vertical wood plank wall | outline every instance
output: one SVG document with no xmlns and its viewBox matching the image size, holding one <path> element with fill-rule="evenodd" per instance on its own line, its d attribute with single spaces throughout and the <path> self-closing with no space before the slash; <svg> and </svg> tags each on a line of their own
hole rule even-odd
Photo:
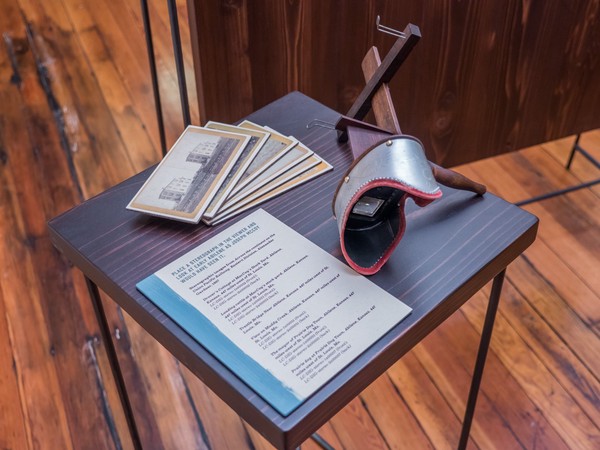
<svg viewBox="0 0 600 450">
<path fill-rule="evenodd" d="M 45 226 L 48 219 L 161 160 L 138 0 L 0 0 L 0 205 L 0 449 L 129 449 L 133 448 L 82 274 L 52 248 Z M 474 421 L 469 449 L 599 449 L 600 441 L 600 185 L 526 207 L 540 218 L 538 240 L 509 268 Z M 450 449 L 456 446 L 489 288 L 485 288 L 318 431 L 339 450 L 392 449 Z M 111 300 L 104 297 L 107 316 L 132 401 L 144 449 L 268 450 L 272 447 Z M 488 185 L 490 191 L 512 202 L 599 177 L 598 170 L 577 156 L 570 172 L 563 169 L 573 138 L 568 138 L 459 167 L 461 172 Z M 183 130 L 165 0 L 149 0 L 169 146 Z M 206 1 L 207 7 L 229 11 L 224 32 L 235 30 L 243 43 L 247 20 L 260 21 L 259 4 L 270 6 L 273 14 L 291 14 L 296 24 L 289 36 L 305 36 L 306 4 L 278 1 Z M 312 5 L 311 16 L 323 26 L 333 26 L 347 14 L 339 6 L 352 2 L 324 2 Z M 185 2 L 178 0 L 187 74 L 193 96 L 194 87 Z M 313 78 L 308 71 L 288 85 L 337 87 L 334 77 Z M 581 143 L 600 159 L 600 129 L 584 134 Z M 266 93 L 270 82 L 258 65 L 248 66 L 247 76 Z M 358 69 L 353 62 L 342 68 L 338 58 L 327 68 L 335 73 Z M 298 75 L 299 46 L 284 69 Z M 356 89 L 334 91 L 349 103 L 362 81 L 356 80 Z M 236 84 L 210 95 L 237 97 Z M 243 64 L 244 51 L 235 57 L 223 55 L 214 58 L 230 58 L 227 64 Z M 578 49 L 584 54 L 597 48 L 597 40 Z M 363 19 L 359 17 L 345 28 L 359 30 Z M 201 111 L 192 108 L 193 123 L 198 123 Z M 323 59 L 321 44 L 314 42 L 315 52 Z M 302 450 L 319 449 L 310 440 Z M 272 88 L 288 90 L 287 81 Z M 453 8 L 476 2 L 453 2 Z M 276 44 L 288 53 L 283 41 Z M 254 106 L 249 96 L 244 104 Z"/>
<path fill-rule="evenodd" d="M 376 45 L 383 57 L 394 41 L 394 37 L 375 31 L 375 16 L 381 15 L 383 24 L 402 30 L 410 22 L 419 26 L 423 37 L 391 85 L 402 130 L 422 140 L 431 158 L 445 165 L 454 165 L 513 150 L 600 126 L 600 2 L 593 0 L 566 2 L 509 0 L 505 1 L 403 0 L 328 1 L 314 0 L 284 1 L 212 1 L 188 0 L 191 12 L 191 31 L 203 119 L 233 121 L 292 90 L 299 90 L 340 112 L 346 112 L 364 84 L 360 67 L 361 60 L 370 46 Z"/>
</svg>

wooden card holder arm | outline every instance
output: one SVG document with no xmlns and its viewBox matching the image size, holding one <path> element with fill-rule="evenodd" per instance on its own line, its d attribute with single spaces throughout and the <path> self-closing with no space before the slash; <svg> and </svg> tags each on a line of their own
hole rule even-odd
<svg viewBox="0 0 600 450">
<path fill-rule="evenodd" d="M 381 133 L 380 138 L 384 138 L 383 134 L 401 135 L 402 133 L 397 117 L 391 96 L 388 84 L 402 63 L 408 56 L 421 37 L 420 29 L 416 26 L 409 23 L 382 63 L 377 47 L 371 47 L 362 61 L 362 68 L 366 85 L 348 112 L 346 116 L 342 116 L 336 125 L 339 140 L 344 141 L 350 134 L 348 128 L 363 131 L 351 133 L 350 139 L 355 158 L 372 145 L 375 138 Z M 485 185 L 478 183 L 452 170 L 444 168 L 429 161 L 434 177 L 440 184 L 457 189 L 471 191 L 482 196 L 487 190 Z M 372 108 L 376 121 L 377 127 L 360 121 L 368 112 Z"/>
</svg>

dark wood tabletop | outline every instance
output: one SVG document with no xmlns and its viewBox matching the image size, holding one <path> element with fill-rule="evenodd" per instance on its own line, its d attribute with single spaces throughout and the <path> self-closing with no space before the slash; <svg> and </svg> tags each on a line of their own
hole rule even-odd
<svg viewBox="0 0 600 450">
<path fill-rule="evenodd" d="M 241 416 L 278 448 L 295 448 L 457 309 L 485 284 L 501 271 L 534 241 L 537 230 L 537 218 L 489 193 L 480 198 L 473 193 L 445 188 L 443 197 L 424 208 L 419 208 L 410 202 L 406 205 L 407 227 L 404 237 L 388 263 L 371 280 L 411 307 L 413 312 L 288 416 L 282 416 L 247 386 L 135 288 L 136 283 L 235 222 L 237 218 L 218 226 L 193 225 L 152 217 L 124 208 L 150 174 L 150 168 L 50 221 L 49 226 L 53 242 L 69 259 Z M 335 130 L 306 125 L 315 119 L 335 124 L 340 114 L 295 91 L 250 115 L 247 119 L 262 125 L 267 125 L 286 135 L 292 135 L 333 165 L 334 170 L 260 206 L 274 216 L 338 258 L 342 260 L 336 223 L 332 215 L 331 202 L 337 183 L 353 159 L 348 144 L 338 144 Z"/>
</svg>

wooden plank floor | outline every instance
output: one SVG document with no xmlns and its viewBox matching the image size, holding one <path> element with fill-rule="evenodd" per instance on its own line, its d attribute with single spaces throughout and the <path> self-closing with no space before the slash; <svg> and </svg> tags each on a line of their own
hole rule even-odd
<svg viewBox="0 0 600 450">
<path fill-rule="evenodd" d="M 3 39 L 0 55 L 0 371 L 0 449 L 90 449 L 133 448 L 81 274 L 51 247 L 45 227 L 46 220 L 159 160 L 160 154 L 138 1 L 0 0 L 0 23 Z M 541 219 L 538 240 L 509 268 L 473 426 L 470 447 L 483 449 L 546 448 L 599 449 L 600 439 L 600 185 L 526 207 Z M 403 448 L 455 448 L 489 290 L 489 285 L 322 428 L 320 433 L 338 449 Z M 105 298 L 109 321 L 132 399 L 144 448 L 173 449 L 266 449 L 270 446 L 113 303 Z M 491 191 L 513 202 L 600 176 L 599 171 L 578 155 L 570 172 L 563 168 L 573 137 L 461 167 L 460 171 L 488 184 Z M 172 61 L 165 2 L 152 1 L 151 6 L 168 142 L 172 143 L 183 127 L 178 104 L 177 83 Z M 600 160 L 600 130 L 583 134 L 582 145 Z M 188 43 L 184 2 L 179 3 L 184 40 Z M 193 80 L 188 44 L 185 53 L 189 81 Z M 198 122 L 198 110 L 192 110 L 194 124 Z M 302 448 L 318 448 L 312 441 Z"/>
</svg>

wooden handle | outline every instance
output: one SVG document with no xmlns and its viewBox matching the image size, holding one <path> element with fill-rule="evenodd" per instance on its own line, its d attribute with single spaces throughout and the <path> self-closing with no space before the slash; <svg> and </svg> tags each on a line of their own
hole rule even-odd
<svg viewBox="0 0 600 450">
<path fill-rule="evenodd" d="M 487 189 L 485 185 L 476 182 L 452 170 L 444 168 L 429 161 L 435 179 L 441 184 L 452 188 L 474 192 L 479 195 L 483 195 Z"/>
</svg>

